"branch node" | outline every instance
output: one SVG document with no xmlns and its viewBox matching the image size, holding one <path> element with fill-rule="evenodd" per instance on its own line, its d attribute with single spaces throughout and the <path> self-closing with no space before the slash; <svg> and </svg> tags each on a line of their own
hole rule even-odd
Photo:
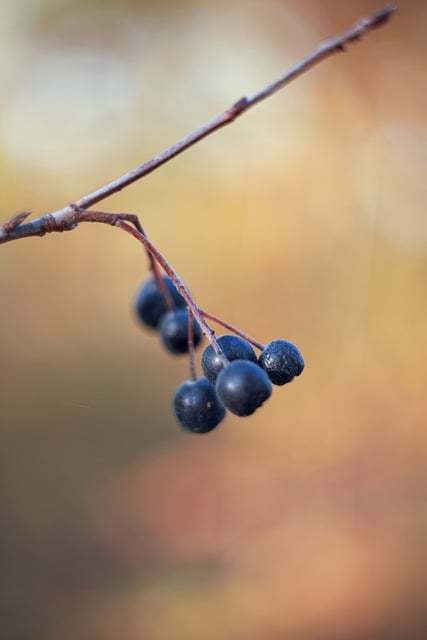
<svg viewBox="0 0 427 640">
<path fill-rule="evenodd" d="M 41 231 L 42 231 L 41 235 L 43 235 L 47 233 L 50 233 L 55 231 L 62 230 L 62 225 L 58 225 L 58 224 L 53 214 L 46 214 L 44 217 L 44 223 Z"/>
</svg>

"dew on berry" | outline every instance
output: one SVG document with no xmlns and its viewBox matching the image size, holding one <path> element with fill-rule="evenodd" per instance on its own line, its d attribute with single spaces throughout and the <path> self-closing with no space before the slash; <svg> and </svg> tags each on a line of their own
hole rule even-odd
<svg viewBox="0 0 427 640">
<path fill-rule="evenodd" d="M 216 427 L 225 417 L 226 411 L 223 405 L 220 401 L 213 385 L 204 378 L 199 378 L 195 380 L 188 380 L 183 383 L 177 388 L 173 402 L 174 413 L 178 421 L 183 428 L 194 433 L 207 433 Z"/>
<path fill-rule="evenodd" d="M 238 416 L 249 416 L 269 398 L 272 392 L 272 384 L 268 376 L 262 368 L 252 361 L 246 360 L 234 360 L 220 371 L 216 383 L 216 390 L 219 398 L 226 408 L 231 412 Z"/>
<path fill-rule="evenodd" d="M 137 317 L 141 323 L 150 328 L 156 329 L 165 313 L 169 310 L 163 293 L 159 287 L 156 279 L 152 276 L 146 281 L 142 285 L 137 293 L 134 304 Z M 186 306 L 186 302 L 178 292 L 171 279 L 167 276 L 163 276 L 162 278 L 168 292 L 176 308 L 181 308 Z"/>
<path fill-rule="evenodd" d="M 228 361 L 241 360 L 249 360 L 257 363 L 257 358 L 253 349 L 249 343 L 238 336 L 232 335 L 224 335 L 217 338 L 217 341 Z M 214 385 L 218 375 L 225 365 L 223 359 L 218 355 L 210 344 L 204 349 L 201 360 L 201 367 L 206 378 Z"/>
<path fill-rule="evenodd" d="M 167 312 L 163 317 L 159 325 L 160 336 L 164 347 L 170 352 L 174 354 L 183 354 L 188 352 L 188 309 L 175 309 L 177 310 Z M 192 321 L 193 327 L 193 343 L 196 348 L 200 342 L 202 337 L 201 329 L 193 317 Z"/>
<path fill-rule="evenodd" d="M 300 352 L 296 346 L 288 341 L 279 339 L 271 342 L 264 348 L 259 357 L 259 365 L 265 370 L 273 384 L 281 386 L 292 381 L 294 377 L 300 375 L 304 368 L 304 360 Z"/>
</svg>

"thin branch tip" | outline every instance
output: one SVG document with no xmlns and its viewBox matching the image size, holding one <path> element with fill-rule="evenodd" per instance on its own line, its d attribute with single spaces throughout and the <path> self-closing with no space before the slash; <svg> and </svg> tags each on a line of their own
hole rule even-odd
<svg viewBox="0 0 427 640">
<path fill-rule="evenodd" d="M 383 9 L 376 12 L 372 14 L 371 19 L 371 27 L 376 28 L 381 26 L 386 23 L 390 19 L 392 14 L 397 11 L 397 5 L 387 4 Z"/>
</svg>

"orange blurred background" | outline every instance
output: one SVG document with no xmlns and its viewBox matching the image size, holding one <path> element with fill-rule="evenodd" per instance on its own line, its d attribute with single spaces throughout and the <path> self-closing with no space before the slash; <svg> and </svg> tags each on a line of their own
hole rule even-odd
<svg viewBox="0 0 427 640">
<path fill-rule="evenodd" d="M 425 75 L 427 11 L 426 2 L 402 1 L 390 24 L 312 71 L 223 130 L 102 205 L 106 210 L 138 212 L 146 231 L 190 287 L 198 304 L 265 342 L 280 337 L 294 341 L 304 354 L 307 369 L 291 386 L 277 388 L 267 404 L 249 419 L 230 417 L 207 436 L 192 436 L 179 430 L 170 407 L 175 387 L 188 376 L 187 360 L 163 352 L 156 336 L 137 327 L 131 308 L 136 289 L 146 275 L 146 258 L 136 241 L 114 229 L 85 225 L 74 231 L 0 246 L 1 346 L 1 619 L 4 638 L 42 640 L 280 640 L 420 639 L 427 637 L 425 360 L 427 219 L 426 214 L 427 85 Z M 274 78 L 328 36 L 338 34 L 363 14 L 381 7 L 370 1 L 175 2 L 4 0 L 0 7 L 0 147 L 2 219 L 29 207 L 39 214 L 58 209 L 137 165 Z"/>
</svg>

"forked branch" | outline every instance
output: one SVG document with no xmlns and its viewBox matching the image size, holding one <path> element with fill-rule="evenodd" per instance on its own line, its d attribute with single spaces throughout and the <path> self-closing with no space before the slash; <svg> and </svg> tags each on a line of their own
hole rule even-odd
<svg viewBox="0 0 427 640">
<path fill-rule="evenodd" d="M 318 45 L 315 50 L 274 81 L 250 96 L 241 98 L 228 109 L 218 116 L 143 164 L 128 172 L 115 180 L 57 211 L 40 216 L 31 221 L 25 222 L 31 212 L 27 211 L 16 214 L 0 227 L 0 244 L 26 237 L 41 236 L 51 232 L 60 232 L 74 229 L 79 224 L 86 221 L 106 223 L 129 231 L 129 223 L 141 236 L 145 237 L 137 216 L 85 211 L 101 201 L 123 189 L 156 169 L 212 133 L 231 123 L 249 109 L 261 101 L 269 97 L 314 66 L 336 53 L 344 51 L 347 45 L 357 41 L 370 31 L 387 23 L 395 9 L 391 4 L 382 9 L 358 20 L 355 24 L 339 36 L 326 40 Z"/>
</svg>

